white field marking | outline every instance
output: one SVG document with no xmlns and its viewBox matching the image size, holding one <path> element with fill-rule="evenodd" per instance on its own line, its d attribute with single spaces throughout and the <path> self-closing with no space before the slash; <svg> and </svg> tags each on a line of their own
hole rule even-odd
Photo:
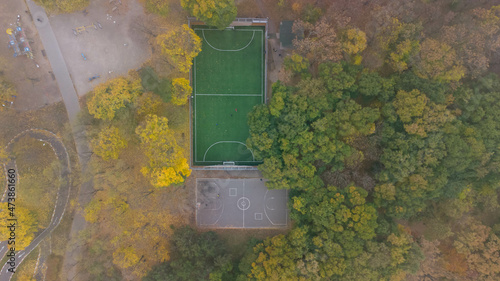
<svg viewBox="0 0 500 281">
<path fill-rule="evenodd" d="M 262 48 L 260 48 L 260 91 L 262 98 L 261 97 L 261 102 L 264 103 L 264 64 L 262 61 L 264 60 L 263 56 L 265 45 L 264 36 L 264 32 L 262 32 Z"/>
<path fill-rule="evenodd" d="M 194 126 L 194 162 L 200 162 L 197 158 L 197 143 L 196 145 L 197 137 L 196 139 L 197 131 L 197 103 L 196 96 L 198 95 L 202 96 L 203 95 L 211 96 L 210 95 L 218 96 L 218 94 L 197 94 L 196 63 L 197 58 L 195 56 L 194 61 L 194 66 L 193 77 L 194 81 L 193 85 L 194 91 L 194 121 L 195 119 Z M 265 45 L 264 38 L 264 34 L 262 30 L 238 29 L 236 31 L 253 31 L 252 39 L 248 45 L 243 48 L 246 48 L 252 42 L 256 31 L 261 32 L 262 38 L 262 45 Z M 230 94 L 225 96 L 261 96 L 262 103 L 264 103 L 264 93 L 261 86 L 261 94 L 259 95 L 234 95 Z M 263 48 L 261 48 L 261 85 L 262 85 L 264 79 L 263 76 L 263 65 L 262 58 Z M 205 38 L 204 31 L 209 30 L 218 31 L 218 29 L 206 29 L 196 28 L 193 30 L 201 30 Z M 251 151 L 254 161 L 242 161 L 245 162 L 262 162 L 260 161 L 255 161 L 255 159 L 252 151 Z M 204 161 L 202 162 L 222 162 L 220 161 Z M 213 48 L 217 50 L 217 49 L 210 45 L 205 37 L 206 42 Z M 221 97 L 225 94 L 220 94 Z M 206 151 L 205 154 L 206 156 Z"/>
<path fill-rule="evenodd" d="M 206 43 L 212 48 L 217 51 L 232 51 L 234 52 L 241 51 L 247 48 L 253 41 L 255 34 L 255 30 L 253 31 L 252 36 L 252 37 L 248 43 L 244 47 L 237 49 L 232 49 L 234 50 L 229 49 L 223 50 L 225 49 L 219 49 L 211 45 L 207 39 L 206 39 L 204 30 L 202 30 L 203 37 Z"/>
<path fill-rule="evenodd" d="M 254 96 L 259 97 L 263 95 L 261 94 L 197 94 L 197 96 Z"/>
<path fill-rule="evenodd" d="M 5 247 L 4 245 L 0 250 L 0 253 Z"/>
<path fill-rule="evenodd" d="M 196 219 L 199 226 L 207 226 L 216 225 L 222 216 L 224 209 L 224 202 L 222 201 L 221 200 L 222 204 L 222 211 L 221 211 L 218 219 L 212 224 L 203 224 L 198 222 L 198 207 L 196 211 L 197 215 Z M 211 180 L 213 179 L 205 178 L 198 178 L 200 179 L 196 179 L 196 193 L 195 191 L 196 197 L 196 202 L 199 202 L 197 201 L 198 185 L 198 181 L 201 180 Z M 220 193 L 220 190 L 219 191 Z"/>
<path fill-rule="evenodd" d="M 197 162 L 197 147 L 196 143 L 197 137 L 196 139 L 197 123 L 196 114 L 197 112 L 196 107 L 197 109 L 196 88 L 197 81 L 196 78 L 196 56 L 194 59 L 194 84 L 193 82 L 194 88 L 194 111 L 194 134 L 194 162 Z"/>
<path fill-rule="evenodd" d="M 221 143 L 236 143 L 244 145 L 247 149 L 248 150 L 250 151 L 252 155 L 253 161 L 255 161 L 255 158 L 253 153 L 243 142 L 235 141 L 219 141 L 215 143 L 213 143 L 210 147 L 209 146 L 205 152 L 203 159 L 203 161 L 205 161 L 206 155 L 211 148 L 215 145 Z M 221 161 L 216 161 L 219 162 Z M 244 162 L 246 161 L 241 161 Z"/>
<path fill-rule="evenodd" d="M 246 198 L 245 195 L 245 182 L 246 182 L 244 179 L 242 184 L 243 186 L 242 190 L 243 188 L 242 194 L 243 192 L 243 198 Z M 243 209 L 243 229 L 245 226 L 245 209 Z M 247 197 L 248 201 L 250 202 L 250 201 Z"/>
</svg>

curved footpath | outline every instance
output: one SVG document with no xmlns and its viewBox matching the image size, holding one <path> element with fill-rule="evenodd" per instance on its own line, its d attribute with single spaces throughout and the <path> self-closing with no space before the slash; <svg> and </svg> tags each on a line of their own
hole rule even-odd
<svg viewBox="0 0 500 281">
<path fill-rule="evenodd" d="M 71 187 L 71 172 L 69 156 L 63 142 L 53 133 L 45 130 L 35 129 L 31 129 L 22 132 L 14 137 L 7 146 L 6 151 L 10 154 L 13 144 L 21 137 L 26 135 L 44 142 L 50 145 L 61 165 L 61 183 L 56 198 L 54 209 L 49 226 L 43 230 L 40 234 L 36 236 L 30 244 L 24 250 L 16 252 L 15 257 L 15 270 L 17 270 L 19 266 L 29 253 L 38 246 L 40 242 L 48 236 L 60 223 L 65 211 L 69 198 Z M 11 267 L 8 262 L 2 267 L 0 274 L 0 281 L 9 281 L 13 274 L 7 270 Z M 4 256 L 6 254 L 8 246 L 6 241 L 0 243 L 0 256 Z M 14 159 L 11 159 L 6 165 L 5 170 L 15 169 L 17 174 L 17 167 Z M 2 202 L 6 202 L 7 196 L 6 198 L 7 186 L 2 198 Z M 16 191 L 18 186 L 19 180 L 16 183 Z"/>
<path fill-rule="evenodd" d="M 77 117 L 80 110 L 79 100 L 57 41 L 47 16 L 43 8 L 37 5 L 31 0 L 26 0 L 28 7 L 49 60 L 66 108 L 72 130 L 82 175 L 81 178 L 86 181 L 82 182 L 78 195 L 78 203 L 82 206 L 86 206 L 91 199 L 93 190 L 93 186 L 92 179 L 88 180 L 86 176 L 88 172 L 88 163 L 91 153 L 85 135 L 84 127 L 77 125 Z M 81 255 L 81 248 L 76 246 L 72 243 L 68 243 L 68 247 L 64 257 L 63 270 L 67 273 L 66 280 L 73 280 L 77 274 L 75 266 L 79 256 Z M 70 237 L 71 241 L 76 241 L 78 232 L 85 228 L 86 223 L 81 213 L 75 212 L 71 228 Z M 8 280 L 12 277 L 11 273 L 5 274 L 3 270 L 0 274 L 0 281 Z M 17 253 L 19 257 L 23 253 Z M 33 244 L 37 241 L 33 241 Z"/>
</svg>

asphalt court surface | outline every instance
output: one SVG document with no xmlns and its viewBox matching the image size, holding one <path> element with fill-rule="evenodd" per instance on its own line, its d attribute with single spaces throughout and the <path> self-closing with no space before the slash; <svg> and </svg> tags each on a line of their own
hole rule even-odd
<svg viewBox="0 0 500 281">
<path fill-rule="evenodd" d="M 288 210 L 287 205 L 288 197 L 287 190 L 269 190 L 264 186 L 265 181 L 258 178 L 244 179 L 220 179 L 212 178 L 210 179 L 197 179 L 196 196 L 196 213 L 197 225 L 201 227 L 218 228 L 282 228 L 288 226 Z"/>
</svg>

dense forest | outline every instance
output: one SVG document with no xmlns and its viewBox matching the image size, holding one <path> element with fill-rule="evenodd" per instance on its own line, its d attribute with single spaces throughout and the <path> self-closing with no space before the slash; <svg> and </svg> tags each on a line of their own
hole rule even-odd
<svg viewBox="0 0 500 281">
<path fill-rule="evenodd" d="M 187 73 L 195 56 L 201 51 L 201 40 L 187 25 L 155 26 L 156 19 L 143 25 L 152 33 L 153 58 L 142 70 L 100 85 L 87 98 L 88 114 L 81 118 L 89 127 L 97 184 L 94 199 L 85 209 L 86 218 L 93 226 L 82 235 L 87 255 L 98 255 L 100 259 L 88 260 L 82 265 L 91 275 L 110 280 L 142 278 L 146 281 L 165 280 L 500 280 L 500 222 L 498 196 L 500 183 L 500 80 L 498 73 L 500 42 L 500 7 L 485 2 L 449 1 L 418 1 L 414 3 L 356 4 L 347 9 L 342 1 L 281 1 L 262 1 L 278 20 L 287 15 L 295 20 L 293 31 L 304 35 L 294 40 L 294 48 L 285 54 L 279 78 L 273 85 L 268 103 L 255 107 L 248 117 L 250 129 L 247 145 L 262 162 L 259 167 L 270 189 L 288 189 L 290 215 L 293 225 L 287 233 L 248 241 L 245 251 L 237 255 L 231 254 L 225 241 L 213 232 L 198 232 L 187 226 L 189 220 L 162 206 L 166 197 L 175 205 L 180 188 L 191 173 L 187 162 L 188 146 L 187 99 L 191 91 Z M 180 4 L 188 13 L 222 29 L 239 14 L 246 1 L 183 0 Z M 146 9 L 165 18 L 176 4 L 149 0 L 145 4 Z M 425 13 L 434 6 L 437 12 Z"/>
</svg>

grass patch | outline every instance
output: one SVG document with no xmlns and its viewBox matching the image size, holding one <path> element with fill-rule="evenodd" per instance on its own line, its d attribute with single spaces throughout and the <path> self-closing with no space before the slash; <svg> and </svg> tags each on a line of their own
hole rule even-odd
<svg viewBox="0 0 500 281">
<path fill-rule="evenodd" d="M 59 273 L 62 267 L 63 263 L 63 257 L 59 255 L 51 254 L 48 258 L 46 263 L 47 263 L 46 281 L 47 280 L 53 280 L 55 281 L 60 280 L 59 277 Z"/>
<path fill-rule="evenodd" d="M 13 151 L 16 156 L 18 171 L 20 176 L 16 201 L 20 205 L 28 209 L 35 214 L 39 228 L 44 228 L 49 225 L 53 211 L 56 195 L 61 183 L 60 178 L 60 164 L 54 153 L 49 145 L 27 136 L 21 138 L 14 144 Z"/>
<path fill-rule="evenodd" d="M 167 79 L 160 79 L 156 73 L 152 68 L 148 66 L 140 70 L 139 74 L 141 78 L 141 84 L 145 91 L 149 91 L 154 93 L 160 96 L 165 103 L 170 102 L 171 98 L 171 82 Z"/>
</svg>

